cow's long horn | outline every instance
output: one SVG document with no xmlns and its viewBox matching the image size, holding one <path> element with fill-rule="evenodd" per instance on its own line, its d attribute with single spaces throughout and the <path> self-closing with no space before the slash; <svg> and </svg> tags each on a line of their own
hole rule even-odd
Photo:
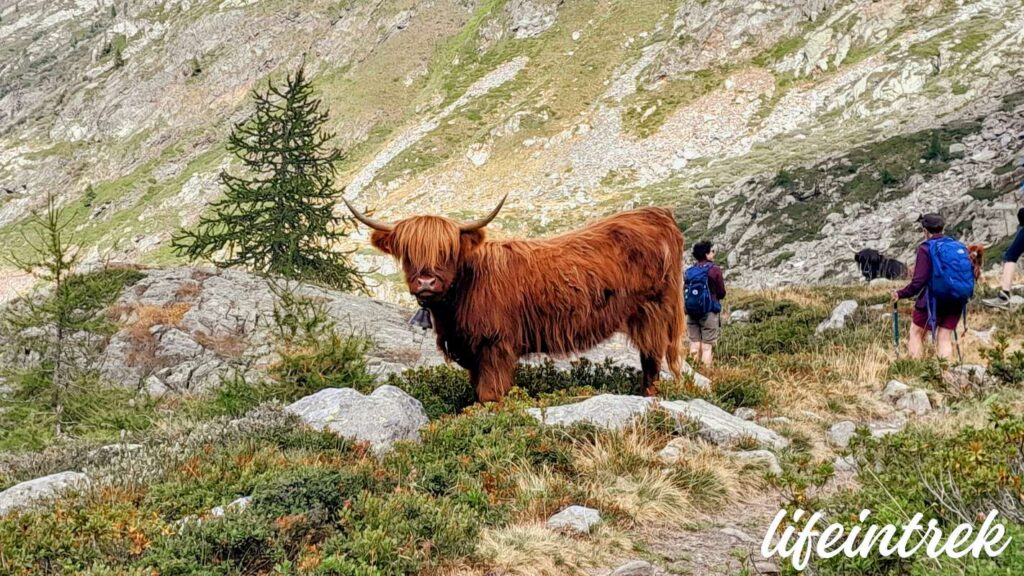
<svg viewBox="0 0 1024 576">
<path fill-rule="evenodd" d="M 484 227 L 490 223 L 499 213 L 507 197 L 507 193 L 492 211 L 492 212 L 482 219 L 467 223 L 460 223 L 460 231 L 465 232 L 475 231 Z"/>
<path fill-rule="evenodd" d="M 360 212 L 347 201 L 343 196 L 342 200 L 356 219 L 374 230 L 389 232 L 394 230 L 394 225 L 389 223 L 382 222 L 369 218 Z"/>
</svg>

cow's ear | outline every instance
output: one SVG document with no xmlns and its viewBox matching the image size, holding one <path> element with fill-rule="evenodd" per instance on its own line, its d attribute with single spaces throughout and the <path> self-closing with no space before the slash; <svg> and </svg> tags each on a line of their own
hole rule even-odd
<svg viewBox="0 0 1024 576">
<path fill-rule="evenodd" d="M 374 230 L 370 239 L 373 246 L 385 253 L 394 256 L 394 233 L 391 231 Z"/>
<path fill-rule="evenodd" d="M 460 251 L 463 256 L 470 254 L 474 251 L 484 242 L 485 236 L 485 232 L 481 229 L 467 232 L 462 232 L 460 236 L 461 240 L 461 244 Z"/>
</svg>

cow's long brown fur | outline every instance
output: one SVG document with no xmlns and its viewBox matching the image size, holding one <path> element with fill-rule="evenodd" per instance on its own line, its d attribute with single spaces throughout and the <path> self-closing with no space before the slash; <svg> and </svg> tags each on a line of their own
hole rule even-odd
<svg viewBox="0 0 1024 576">
<path fill-rule="evenodd" d="M 434 216 L 417 216 L 398 222 L 392 231 L 374 231 L 372 244 L 401 260 L 411 291 L 416 278 L 425 271 L 437 276 L 445 287 L 445 297 L 424 304 L 431 312 L 439 349 L 449 358 L 467 369 L 480 401 L 499 401 L 512 386 L 512 376 L 519 356 L 537 352 L 564 355 L 589 349 L 619 331 L 625 332 L 640 352 L 646 392 L 654 395 L 662 358 L 678 378 L 680 365 L 680 346 L 684 328 L 681 274 L 684 241 L 668 208 L 644 208 L 603 219 L 574 232 L 546 239 L 486 241 L 483 231 L 460 232 L 456 221 Z"/>
</svg>

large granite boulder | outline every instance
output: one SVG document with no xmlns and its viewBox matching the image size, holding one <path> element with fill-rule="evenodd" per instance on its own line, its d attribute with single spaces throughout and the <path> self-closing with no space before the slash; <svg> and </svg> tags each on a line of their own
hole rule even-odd
<svg viewBox="0 0 1024 576">
<path fill-rule="evenodd" d="M 620 429 L 627 425 L 634 417 L 644 414 L 653 407 L 654 398 L 625 395 L 601 394 L 576 403 L 545 408 L 528 408 L 529 413 L 543 423 L 551 425 L 570 425 L 582 422 L 609 429 Z"/>
<path fill-rule="evenodd" d="M 418 441 L 420 428 L 429 422 L 421 403 L 400 389 L 389 385 L 383 385 L 366 396 L 351 388 L 329 388 L 305 397 L 286 407 L 286 411 L 297 415 L 308 425 L 317 429 L 326 429 L 346 438 L 369 442 L 377 453 L 385 452 L 394 442 L 403 440 Z"/>
<path fill-rule="evenodd" d="M 17 484 L 0 493 L 0 517 L 5 516 L 12 511 L 30 509 L 37 506 L 67 490 L 82 487 L 87 483 L 87 477 L 82 473 L 70 471 L 66 471 L 31 480 Z"/>
<path fill-rule="evenodd" d="M 771 430 L 752 422 L 741 419 L 702 399 L 696 399 L 687 401 L 664 401 L 659 406 L 674 415 L 697 423 L 700 435 L 709 441 L 719 445 L 731 444 L 746 438 L 752 438 L 760 445 L 775 448 L 783 448 L 789 444 L 788 440 Z"/>
</svg>

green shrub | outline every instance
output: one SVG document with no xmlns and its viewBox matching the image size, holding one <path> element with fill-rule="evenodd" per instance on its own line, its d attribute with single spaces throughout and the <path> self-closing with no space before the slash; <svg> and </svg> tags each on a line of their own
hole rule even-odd
<svg viewBox="0 0 1024 576">
<path fill-rule="evenodd" d="M 287 557 L 287 552 L 278 540 L 275 528 L 266 521 L 259 520 L 249 513 L 241 512 L 200 523 L 192 522 L 185 525 L 180 533 L 158 539 L 144 557 L 138 561 L 138 566 L 152 569 L 163 576 L 211 576 L 228 574 L 233 575 L 269 573 L 273 566 Z"/>
<path fill-rule="evenodd" d="M 389 376 L 386 383 L 402 389 L 421 402 L 428 417 L 432 420 L 448 415 L 458 414 L 462 409 L 473 404 L 476 400 L 476 393 L 469 383 L 467 373 L 464 369 L 443 365 L 406 370 L 399 374 L 393 374 Z"/>
<path fill-rule="evenodd" d="M 745 371 L 737 377 L 731 378 L 716 378 L 712 385 L 712 394 L 714 403 L 731 412 L 740 407 L 755 408 L 766 406 L 769 402 L 770 396 L 767 387 L 759 380 L 758 376 Z"/>
<path fill-rule="evenodd" d="M 1012 353 L 1007 353 L 1008 343 L 1005 335 L 999 335 L 994 347 L 985 349 L 983 353 L 988 362 L 988 374 L 995 378 L 1002 384 L 1008 386 L 1016 386 L 1024 383 L 1024 351 L 1018 350 Z"/>
<path fill-rule="evenodd" d="M 479 525 L 471 511 L 446 497 L 430 498 L 422 494 L 403 493 L 384 496 L 368 495 L 353 500 L 351 506 L 343 509 L 340 520 L 341 532 L 324 543 L 323 551 L 327 558 L 340 557 L 350 561 L 358 560 L 377 569 L 380 574 L 397 576 L 420 573 L 448 559 L 472 556 L 475 550 Z"/>
<path fill-rule="evenodd" d="M 327 388 L 364 387 L 374 379 L 366 370 L 365 355 L 371 345 L 367 340 L 355 337 L 344 337 L 332 332 L 309 346 L 292 347 L 281 351 L 281 361 L 273 367 L 272 374 L 276 380 L 272 396 L 284 402 L 289 402 Z"/>
<path fill-rule="evenodd" d="M 552 360 L 546 359 L 541 364 L 521 365 L 517 368 L 515 375 L 515 385 L 533 397 L 564 393 L 575 390 L 584 389 L 602 393 L 623 394 L 635 394 L 639 392 L 642 380 L 640 372 L 634 368 L 616 364 L 612 359 L 606 359 L 601 363 L 595 363 L 585 358 L 581 358 L 572 362 L 571 367 L 568 371 L 558 369 Z"/>
<path fill-rule="evenodd" d="M 720 358 L 734 360 L 757 355 L 791 354 L 806 351 L 811 347 L 815 334 L 816 325 L 827 316 L 823 311 L 802 307 L 791 301 L 753 301 L 747 309 L 751 312 L 749 322 L 723 324 L 720 342 L 717 346 L 717 353 Z"/>
<path fill-rule="evenodd" d="M 348 491 L 343 489 L 343 476 L 340 471 L 313 467 L 302 467 L 289 470 L 257 484 L 252 494 L 251 509 L 256 514 L 271 518 L 301 514 L 305 514 L 320 518 L 330 518 L 341 508 Z M 372 484 L 372 480 L 364 483 L 352 482 L 357 492 Z"/>
<path fill-rule="evenodd" d="M 584 357 L 572 362 L 569 370 L 559 369 L 552 360 L 546 359 L 540 364 L 520 364 L 514 374 L 514 385 L 533 398 L 576 396 L 596 393 L 639 394 L 642 378 L 640 372 L 634 368 L 619 365 L 609 358 L 601 363 L 594 363 Z M 402 389 L 421 402 L 429 418 L 433 420 L 448 415 L 454 415 L 476 402 L 476 391 L 470 386 L 465 369 L 448 366 L 434 366 L 407 370 L 397 375 L 390 375 L 386 383 Z M 364 385 L 360 390 L 367 392 L 375 386 Z"/>
</svg>

